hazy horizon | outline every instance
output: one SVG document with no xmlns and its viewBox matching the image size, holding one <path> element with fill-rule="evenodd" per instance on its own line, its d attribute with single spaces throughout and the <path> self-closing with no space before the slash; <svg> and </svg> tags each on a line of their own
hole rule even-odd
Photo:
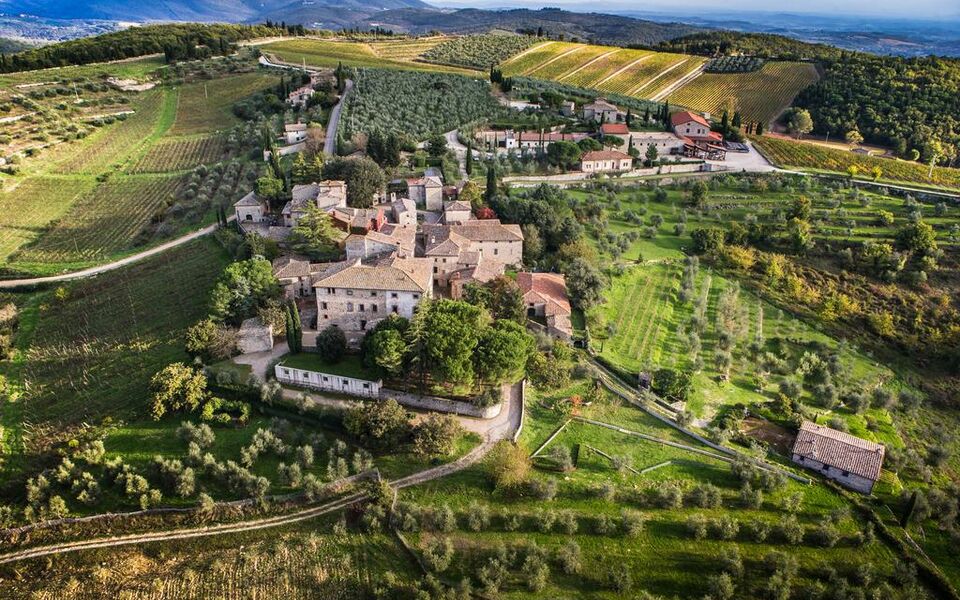
<svg viewBox="0 0 960 600">
<path fill-rule="evenodd" d="M 652 12 L 673 15 L 682 20 L 684 11 L 692 9 L 706 11 L 714 15 L 730 12 L 787 13 L 812 15 L 859 16 L 875 19 L 894 19 L 907 17 L 916 20 L 960 19 L 960 4 L 943 0 L 916 0 L 908 4 L 891 0 L 846 0 L 841 8 L 832 0 L 808 0 L 801 5 L 783 0 L 728 0 L 721 7 L 706 0 L 651 0 L 642 4 L 623 0 L 610 0 L 585 7 L 583 3 L 566 0 L 541 1 L 536 0 L 424 0 L 437 7 L 516 8 L 538 9 L 546 6 L 579 12 L 619 13 L 630 12 Z"/>
</svg>

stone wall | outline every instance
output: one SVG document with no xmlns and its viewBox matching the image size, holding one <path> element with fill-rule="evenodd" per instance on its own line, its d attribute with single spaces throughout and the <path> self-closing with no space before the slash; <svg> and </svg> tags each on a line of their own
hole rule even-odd
<svg viewBox="0 0 960 600">
<path fill-rule="evenodd" d="M 470 403 L 429 396 L 421 396 L 405 392 L 383 388 L 380 392 L 380 397 L 384 399 L 393 398 L 400 404 L 408 407 L 447 413 L 483 419 L 489 419 L 498 416 L 504 407 L 502 402 L 489 407 L 481 408 Z"/>
<path fill-rule="evenodd" d="M 827 465 L 813 459 L 801 456 L 793 453 L 792 458 L 793 462 L 806 468 L 815 471 L 845 487 L 864 494 L 871 494 L 875 482 L 871 480 L 856 474 L 844 471 L 835 467 Z"/>
</svg>

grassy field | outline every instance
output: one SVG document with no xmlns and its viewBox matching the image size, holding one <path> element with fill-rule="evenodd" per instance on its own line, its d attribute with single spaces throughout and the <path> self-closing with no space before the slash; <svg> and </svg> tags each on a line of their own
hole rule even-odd
<svg viewBox="0 0 960 600">
<path fill-rule="evenodd" d="M 143 78 L 166 65 L 162 56 L 149 56 L 140 58 L 104 64 L 100 63 L 77 66 L 61 67 L 13 73 L 0 74 L 0 87 L 14 87 L 18 85 L 54 81 L 67 80 L 78 77 L 98 78 L 105 75 L 126 78 Z"/>
<path fill-rule="evenodd" d="M 388 56 L 392 48 L 388 46 L 383 54 L 377 50 L 382 43 L 339 42 L 310 39 L 278 41 L 261 47 L 264 53 L 286 62 L 324 68 L 334 68 L 341 63 L 346 66 L 450 72 L 477 76 L 477 71 L 456 67 L 417 62 L 405 57 L 392 58 Z"/>
<path fill-rule="evenodd" d="M 170 135 L 188 135 L 221 131 L 230 127 L 238 122 L 231 109 L 233 103 L 254 94 L 278 83 L 280 78 L 275 74 L 265 73 L 252 73 L 222 78 L 214 81 L 193 83 L 182 86 L 178 91 L 176 117 L 170 131 Z"/>
<path fill-rule="evenodd" d="M 800 91 L 817 81 L 816 67 L 808 63 L 766 62 L 758 72 L 719 74 L 705 73 L 670 93 L 670 102 L 717 115 L 726 110 L 731 115 L 739 111 L 745 120 L 766 123 L 772 120 L 789 105 Z"/>
<path fill-rule="evenodd" d="M 641 98 L 649 98 L 678 80 L 705 61 L 700 58 L 677 54 L 559 42 L 546 42 L 517 55 L 500 64 L 506 76 L 520 75 L 563 82 L 587 88 Z"/>
<path fill-rule="evenodd" d="M 834 172 L 845 174 L 851 166 L 857 166 L 862 177 L 871 177 L 871 171 L 875 166 L 883 170 L 881 180 L 935 185 L 960 189 L 960 169 L 937 167 L 933 168 L 932 177 L 927 177 L 930 171 L 928 166 L 913 162 L 865 156 L 812 144 L 808 144 L 766 136 L 754 139 L 757 146 L 774 162 L 785 167 Z"/>
<path fill-rule="evenodd" d="M 739 502 L 739 481 L 725 462 L 588 424 L 570 423 L 543 453 L 549 456 L 552 448 L 564 446 L 579 456 L 575 471 L 559 474 L 549 459 L 536 461 L 539 479 L 555 481 L 558 490 L 555 499 L 545 501 L 531 494 L 511 494 L 492 490 L 482 467 L 475 467 L 449 478 L 402 491 L 400 502 L 420 506 L 449 506 L 461 516 L 459 528 L 448 534 L 429 532 L 408 534 L 421 547 L 438 536 L 449 535 L 456 549 L 453 564 L 443 575 L 456 582 L 464 576 L 476 579 L 480 567 L 499 544 L 518 545 L 535 543 L 550 555 L 572 540 L 580 546 L 582 557 L 579 575 L 564 575 L 552 560 L 545 588 L 536 597 L 625 598 L 625 594 L 614 590 L 608 580 L 613 571 L 628 571 L 632 579 L 631 593 L 646 592 L 686 598 L 699 597 L 708 592 L 708 577 L 722 571 L 719 557 L 737 547 L 746 568 L 743 576 L 735 578 L 737 597 L 767 597 L 762 589 L 768 576 L 761 563 L 769 551 L 785 551 L 798 560 L 801 574 L 794 582 L 795 589 L 810 585 L 824 566 L 842 559 L 844 576 L 849 576 L 856 563 L 869 563 L 881 572 L 892 567 L 893 553 L 879 542 L 854 550 L 848 541 L 831 548 L 819 548 L 809 542 L 788 546 L 773 532 L 764 542 L 753 541 L 745 530 L 757 522 L 775 525 L 787 514 L 782 501 L 798 493 L 801 498 L 797 520 L 810 529 L 832 513 L 836 515 L 836 530 L 846 537 L 863 528 L 863 523 L 848 516 L 845 500 L 819 485 L 804 486 L 791 482 L 776 491 L 764 493 L 760 508 L 746 508 Z M 563 411 L 552 408 L 558 400 L 583 392 L 584 382 L 575 382 L 569 389 L 546 393 L 531 389 L 522 445 L 532 452 L 567 418 Z M 607 402 L 584 409 L 586 416 L 666 439 L 672 439 L 676 432 L 632 409 Z M 678 488 L 686 494 L 702 483 L 716 486 L 722 498 L 722 508 L 699 508 L 688 502 L 665 508 L 647 499 L 666 488 Z M 741 525 L 740 533 L 725 541 L 711 534 L 699 541 L 687 531 L 686 521 L 696 515 L 707 519 L 732 518 Z M 622 509 L 637 510 L 646 524 L 638 535 L 600 532 L 595 522 L 605 516 L 619 522 Z M 545 533 L 536 521 L 543 512 L 572 513 L 579 527 L 572 534 L 557 526 Z M 513 567 L 500 591 L 503 598 L 531 597 L 522 569 Z M 475 533 L 466 527 L 466 517 L 475 503 L 488 507 L 493 516 L 490 525 Z M 663 465 L 645 474 L 615 469 L 609 460 L 587 446 L 613 456 L 637 470 Z M 615 501 L 601 498 L 596 491 L 602 483 L 612 485 L 617 492 Z M 507 531 L 503 523 L 506 516 L 521 518 L 518 530 Z M 523 551 L 520 547 L 516 567 L 523 563 Z"/>
</svg>

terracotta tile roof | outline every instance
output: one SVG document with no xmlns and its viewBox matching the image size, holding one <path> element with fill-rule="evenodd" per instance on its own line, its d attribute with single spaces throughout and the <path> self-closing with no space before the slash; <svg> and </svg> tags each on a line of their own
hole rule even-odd
<svg viewBox="0 0 960 600">
<path fill-rule="evenodd" d="M 517 283 L 523 293 L 525 302 L 545 303 L 547 316 L 556 315 L 570 315 L 571 311 L 565 282 L 565 278 L 562 274 L 546 273 L 518 272 L 517 277 Z"/>
<path fill-rule="evenodd" d="M 306 131 L 308 125 L 301 123 L 296 123 L 292 124 L 285 124 L 284 128 L 286 132 L 293 132 Z"/>
<path fill-rule="evenodd" d="M 444 203 L 444 211 L 462 211 L 471 212 L 472 208 L 469 202 L 463 201 L 452 201 Z"/>
<path fill-rule="evenodd" d="M 424 292 L 429 291 L 432 285 L 432 261 L 420 258 L 392 258 L 375 265 L 365 265 L 359 260 L 342 262 L 321 275 L 314 283 L 314 287 L 322 287 L 352 289 Z"/>
<path fill-rule="evenodd" d="M 632 160 L 631 156 L 622 152 L 614 150 L 601 150 L 599 151 L 593 151 L 585 153 L 581 158 L 581 162 L 587 162 L 603 160 Z"/>
<path fill-rule="evenodd" d="M 805 421 L 800 428 L 793 449 L 794 454 L 855 474 L 874 481 L 879 479 L 885 453 L 885 446 L 840 431 Z"/>
<path fill-rule="evenodd" d="M 302 277 L 307 277 L 310 273 L 310 264 L 309 260 L 299 259 L 292 256 L 283 256 L 275 259 L 272 263 L 272 269 L 275 276 L 279 279 Z"/>
<path fill-rule="evenodd" d="M 588 104 L 584 105 L 584 109 L 590 109 L 595 111 L 606 111 L 619 110 L 618 107 L 612 104 L 603 98 L 597 98 L 596 100 Z"/>
<path fill-rule="evenodd" d="M 421 185 L 429 187 L 443 187 L 442 181 L 438 178 L 434 176 L 427 176 L 420 178 L 411 178 L 406 180 L 408 186 Z"/>
<path fill-rule="evenodd" d="M 708 128 L 711 126 L 705 118 L 698 114 L 688 111 L 683 111 L 671 114 L 671 123 L 673 127 L 692 121 L 702 125 Z"/>
<path fill-rule="evenodd" d="M 471 221 L 461 224 L 453 224 L 445 226 L 450 228 L 451 232 L 471 241 L 483 242 L 494 241 L 523 241 L 523 235 L 519 225 L 511 224 L 503 224 L 497 219 Z"/>
<path fill-rule="evenodd" d="M 626 124 L 620 123 L 605 123 L 601 125 L 601 133 L 605 134 L 620 135 L 625 135 L 630 133 L 628 128 Z"/>
</svg>

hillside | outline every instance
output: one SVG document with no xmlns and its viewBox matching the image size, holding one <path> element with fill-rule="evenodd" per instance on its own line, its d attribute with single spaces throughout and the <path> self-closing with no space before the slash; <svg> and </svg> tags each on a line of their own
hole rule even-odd
<svg viewBox="0 0 960 600">
<path fill-rule="evenodd" d="M 0 9 L 5 12 L 27 13 L 38 16 L 66 19 L 110 19 L 134 21 L 164 20 L 243 22 L 263 20 L 271 15 L 291 20 L 283 15 L 294 13 L 305 3 L 287 0 L 269 0 L 262 2 L 254 0 L 207 0 L 195 2 L 173 0 L 159 3 L 146 3 L 129 0 L 95 0 L 91 2 L 79 3 L 66 0 L 1 0 Z M 362 10 L 366 14 L 381 10 L 413 7 L 422 8 L 428 6 L 419 0 L 347 0 L 342 2 L 312 2 L 308 8 L 322 10 L 332 7 L 339 9 Z M 317 20 L 311 17 L 303 20 L 310 21 Z"/>
</svg>

